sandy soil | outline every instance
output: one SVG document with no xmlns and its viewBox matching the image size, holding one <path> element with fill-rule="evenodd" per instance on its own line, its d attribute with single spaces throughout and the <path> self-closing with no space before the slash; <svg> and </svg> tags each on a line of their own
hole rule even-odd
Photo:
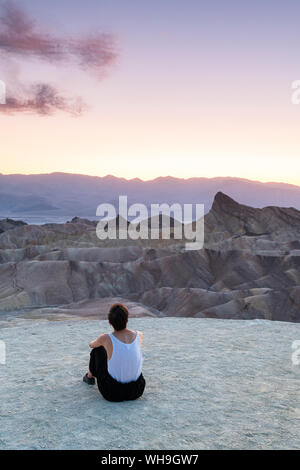
<svg viewBox="0 0 300 470">
<path fill-rule="evenodd" d="M 247 449 L 269 449 L 300 448 L 300 407 L 299 403 L 300 367 L 291 363 L 292 342 L 300 339 L 300 324 L 261 321 L 247 321 L 177 318 L 132 318 L 130 327 L 144 331 L 144 373 L 147 383 L 144 396 L 135 402 L 109 403 L 102 398 L 96 386 L 88 387 L 81 379 L 87 367 L 89 354 L 88 342 L 100 333 L 109 331 L 106 321 L 62 319 L 58 321 L 13 318 L 1 324 L 0 339 L 5 341 L 7 350 L 7 365 L 0 365 L 0 449 Z"/>
</svg>

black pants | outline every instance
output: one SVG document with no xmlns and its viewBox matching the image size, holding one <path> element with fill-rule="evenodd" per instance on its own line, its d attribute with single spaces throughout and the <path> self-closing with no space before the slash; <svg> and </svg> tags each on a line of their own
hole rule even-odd
<svg viewBox="0 0 300 470">
<path fill-rule="evenodd" d="M 138 398 L 143 394 L 146 382 L 142 374 L 140 376 L 137 380 L 127 383 L 122 383 L 117 381 L 109 374 L 107 366 L 107 354 L 104 347 L 100 345 L 100 347 L 92 349 L 90 357 L 89 369 L 94 377 L 96 377 L 99 390 L 102 395 L 106 400 L 111 401 L 118 402 L 126 400 L 134 400 Z"/>
</svg>

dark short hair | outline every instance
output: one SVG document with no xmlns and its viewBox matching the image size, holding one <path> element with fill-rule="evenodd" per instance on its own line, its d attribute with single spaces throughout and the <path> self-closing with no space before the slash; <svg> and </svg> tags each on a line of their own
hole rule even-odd
<svg viewBox="0 0 300 470">
<path fill-rule="evenodd" d="M 128 319 L 128 315 L 129 313 L 127 307 L 120 303 L 117 303 L 112 305 L 109 311 L 108 318 L 108 319 L 110 323 L 116 331 L 122 330 L 122 329 L 126 328 L 127 321 Z"/>
</svg>

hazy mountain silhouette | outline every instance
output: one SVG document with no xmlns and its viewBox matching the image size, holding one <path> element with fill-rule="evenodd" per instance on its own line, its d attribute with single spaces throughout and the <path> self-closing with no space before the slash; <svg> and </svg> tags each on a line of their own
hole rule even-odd
<svg viewBox="0 0 300 470">
<path fill-rule="evenodd" d="M 143 181 L 138 178 L 128 180 L 108 175 L 104 177 L 98 177 L 66 173 L 53 173 L 49 174 L 29 175 L 16 174 L 12 175 L 0 175 L 0 216 L 13 216 L 25 214 L 62 215 L 95 216 L 97 206 L 101 203 L 106 202 L 114 204 L 117 212 L 119 195 L 127 195 L 129 205 L 136 202 L 148 204 L 157 203 L 203 203 L 205 207 L 205 213 L 209 211 L 215 194 L 220 191 L 246 205 L 260 208 L 273 205 L 284 207 L 293 207 L 300 209 L 300 186 L 281 183 L 266 183 L 233 177 L 199 178 L 182 179 L 171 177 L 161 177 L 148 181 Z"/>
</svg>

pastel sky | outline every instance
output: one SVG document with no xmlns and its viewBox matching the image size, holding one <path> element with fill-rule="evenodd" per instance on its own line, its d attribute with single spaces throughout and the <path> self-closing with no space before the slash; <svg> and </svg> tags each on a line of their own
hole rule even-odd
<svg viewBox="0 0 300 470">
<path fill-rule="evenodd" d="M 0 104 L 0 173 L 42 173 L 60 171 L 102 176 L 108 174 L 130 178 L 150 179 L 159 176 L 169 175 L 186 178 L 194 176 L 234 176 L 265 181 L 280 181 L 300 185 L 300 105 L 291 104 L 291 83 L 300 78 L 300 0 L 206 0 L 50 0 L 20 0 L 13 3 L 16 12 L 20 6 L 20 15 L 15 15 L 16 27 L 4 20 L 0 21 L 0 79 L 6 82 L 8 99 L 6 109 Z M 95 44 L 104 32 L 108 40 L 109 55 L 100 60 L 95 56 L 104 52 Z M 33 34 L 27 25 L 20 34 L 24 14 L 35 22 Z M 46 48 L 54 39 L 58 41 L 55 52 Z M 51 100 L 50 107 L 45 108 L 45 96 Z M 32 52 L 37 43 L 44 50 Z M 48 84 L 39 89 L 33 87 L 38 83 Z M 0 9 L 5 7 L 7 3 L 0 0 Z M 79 102 L 79 111 L 73 112 Z"/>
</svg>

